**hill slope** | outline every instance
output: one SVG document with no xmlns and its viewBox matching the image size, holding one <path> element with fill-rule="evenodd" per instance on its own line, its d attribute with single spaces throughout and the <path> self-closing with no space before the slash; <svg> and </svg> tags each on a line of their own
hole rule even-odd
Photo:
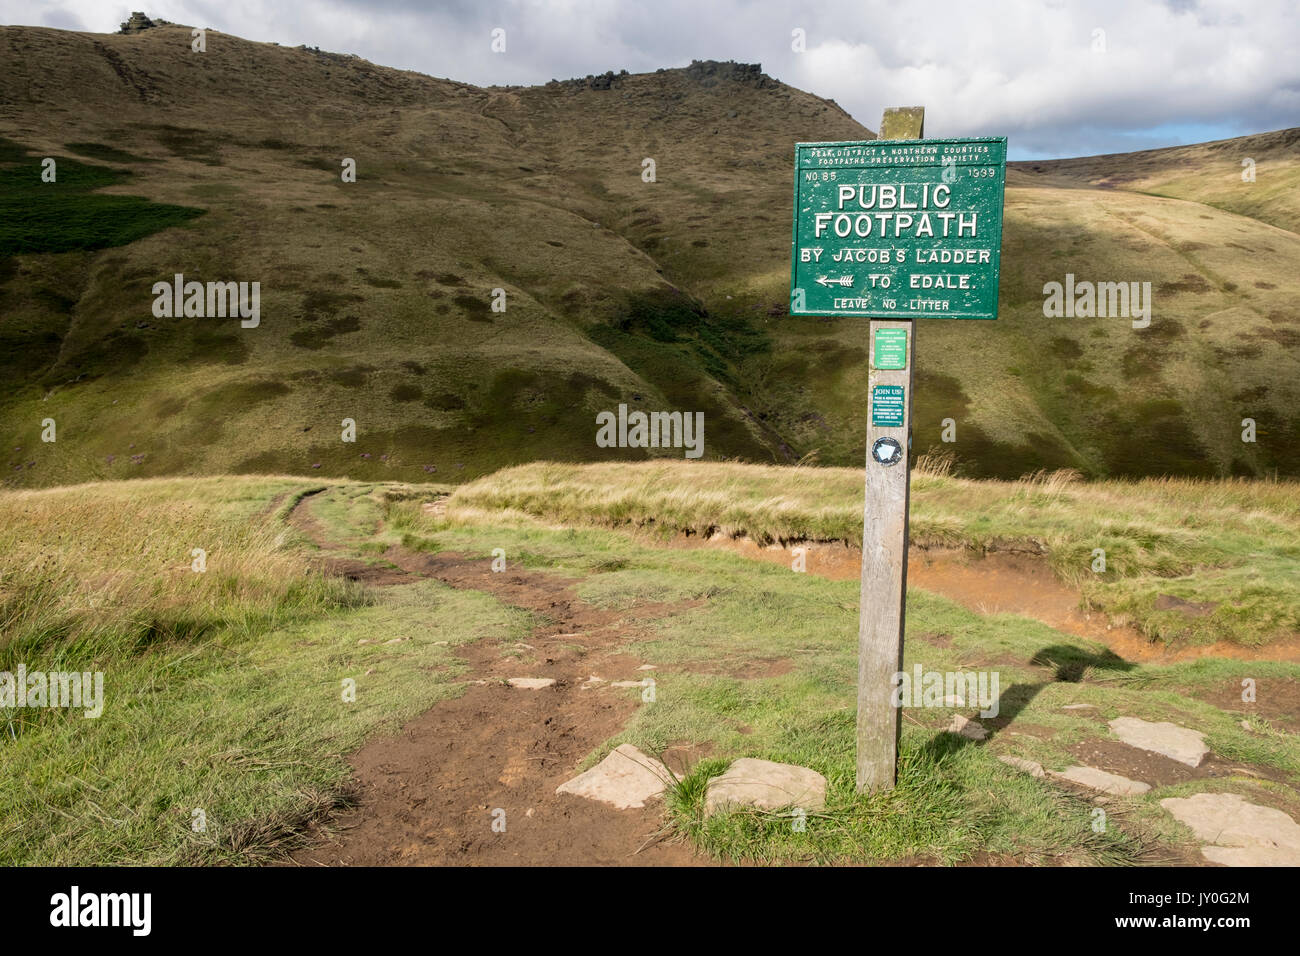
<svg viewBox="0 0 1300 956">
<path fill-rule="evenodd" d="M 10 246 L 0 265 L 0 429 L 7 483 L 29 485 L 107 477 L 247 471 L 462 480 L 525 459 L 586 460 L 643 454 L 595 446 L 595 412 L 618 406 L 705 412 L 707 456 L 783 462 L 815 451 L 823 463 L 858 464 L 863 456 L 866 325 L 859 320 L 794 319 L 786 315 L 792 143 L 873 135 L 832 103 L 783 85 L 744 65 L 707 63 L 642 75 L 611 75 L 525 88 L 478 88 L 318 51 L 276 47 L 209 32 L 206 53 L 191 53 L 188 27 L 166 26 L 123 37 L 0 27 L 6 69 L 0 77 L 0 171 L 47 237 L 80 237 L 89 248 Z M 967 474 L 1013 475 L 1038 467 L 1072 466 L 1096 474 L 1300 472 L 1299 331 L 1300 247 L 1286 203 L 1197 193 L 1179 179 L 1175 150 L 1166 163 L 1102 157 L 1096 169 L 1057 163 L 1014 168 L 1008 180 L 1001 314 L 997 323 L 926 322 L 919 330 L 916 446 L 951 449 Z M 1044 319 L 1042 285 L 1072 272 L 1081 279 L 1153 282 L 1153 325 L 1135 331 L 1125 319 Z M 241 329 L 238 319 L 154 316 L 152 286 L 179 273 L 188 280 L 260 282 L 260 325 Z M 143 239 L 95 227 L 104 213 L 83 197 L 144 196 L 128 210 Z M 54 189 L 112 177 L 100 168 L 123 171 L 113 182 L 54 206 Z M 1294 137 L 1268 162 L 1294 175 Z M 59 183 L 38 186 L 41 157 L 59 162 Z M 1259 443 L 1240 442 L 1242 417 L 1259 421 Z M 957 421 L 957 443 L 939 443 L 943 419 Z M 340 441 L 342 419 L 356 420 L 357 442 Z M 39 440 L 45 418 L 56 419 L 58 442 Z M 341 181 L 342 159 L 356 159 L 357 182 Z M 1239 175 L 1237 152 L 1229 150 L 1222 175 Z M 505 290 L 507 311 L 493 312 L 494 289 Z M 654 160 L 654 182 L 643 181 L 644 159 Z M 1272 168 L 1259 156 L 1259 187 Z"/>
</svg>

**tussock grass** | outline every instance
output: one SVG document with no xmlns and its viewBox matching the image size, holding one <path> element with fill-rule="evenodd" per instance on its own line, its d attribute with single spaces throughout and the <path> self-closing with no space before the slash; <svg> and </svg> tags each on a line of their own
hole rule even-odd
<svg viewBox="0 0 1300 956">
<path fill-rule="evenodd" d="M 224 628 L 247 636 L 259 629 L 363 603 L 362 593 L 345 582 L 308 572 L 302 553 L 290 547 L 294 534 L 280 522 L 254 512 L 272 499 L 292 496 L 298 489 L 294 481 L 241 478 L 202 481 L 168 480 L 112 483 L 0 494 L 0 668 L 35 659 L 54 664 L 66 658 L 106 660 L 136 653 L 163 641 L 197 641 Z M 205 551 L 206 571 L 194 571 L 195 549 Z"/>
<path fill-rule="evenodd" d="M 928 458 L 913 473 L 910 529 L 912 544 L 959 546 L 978 551 L 1020 549 L 1045 554 L 1060 578 L 1083 591 L 1085 601 L 1161 640 L 1203 642 L 1227 640 L 1256 646 L 1300 631 L 1300 483 L 1279 481 L 1178 479 L 1084 482 L 1072 471 L 1039 472 L 1015 481 L 972 480 L 951 476 L 948 461 Z M 858 469 L 670 461 L 629 464 L 532 464 L 509 469 L 462 486 L 448 500 L 449 519 L 480 520 L 493 513 L 522 513 L 545 521 L 631 528 L 662 535 L 747 535 L 760 543 L 823 540 L 862 544 L 862 472 Z M 1200 613 L 1156 608 L 1162 594 L 1205 606 Z M 1105 573 L 1093 571 L 1096 548 L 1105 551 Z"/>
<path fill-rule="evenodd" d="M 395 727 L 460 689 L 457 646 L 487 636 L 514 637 L 530 627 L 528 616 L 479 593 L 454 591 L 431 580 L 374 592 L 310 570 L 308 548 L 285 519 L 296 501 L 321 485 L 290 477 L 151 480 L 0 493 L 0 669 L 103 671 L 102 715 L 90 719 L 74 708 L 0 708 L 0 863 L 55 865 L 253 863 L 295 844 L 305 824 L 349 799 L 347 754 L 377 730 Z M 357 522 L 348 538 L 365 532 L 357 485 L 342 485 L 338 520 Z M 194 547 L 207 550 L 207 572 L 190 570 Z M 341 699 L 342 679 L 356 680 L 356 703 Z M 206 828 L 194 829 L 194 810 L 204 811 Z"/>
</svg>

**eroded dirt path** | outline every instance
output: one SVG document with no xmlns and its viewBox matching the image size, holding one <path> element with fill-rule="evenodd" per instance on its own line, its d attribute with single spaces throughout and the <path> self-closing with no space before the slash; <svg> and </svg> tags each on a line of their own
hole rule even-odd
<svg viewBox="0 0 1300 956">
<path fill-rule="evenodd" d="M 926 549 L 913 546 L 909 549 L 908 586 L 940 594 L 979 614 L 1007 613 L 1032 618 L 1065 633 L 1101 642 L 1126 660 L 1162 664 L 1208 656 L 1240 659 L 1300 662 L 1300 640 L 1279 641 L 1260 647 L 1247 647 L 1227 642 L 1170 649 L 1151 641 L 1134 627 L 1112 624 L 1104 613 L 1082 611 L 1079 592 L 1062 583 L 1040 555 L 994 552 L 978 558 L 961 549 Z M 835 542 L 806 542 L 806 571 L 836 580 L 856 580 L 860 574 L 861 550 Z M 702 540 L 697 537 L 675 539 L 678 547 L 727 549 L 750 558 L 790 566 L 793 559 L 791 548 L 777 545 L 762 547 L 749 538 L 718 537 Z"/>
<path fill-rule="evenodd" d="M 644 809 L 618 810 L 577 796 L 555 794 L 556 786 L 575 775 L 579 763 L 603 741 L 618 732 L 640 703 L 633 691 L 581 685 L 594 674 L 608 680 L 641 679 L 640 661 L 617 652 L 643 622 L 664 612 L 664 608 L 639 608 L 635 615 L 592 607 L 573 594 L 571 581 L 522 569 L 492 573 L 489 561 L 447 553 L 424 554 L 393 547 L 382 558 L 396 567 L 376 567 L 333 551 L 321 525 L 312 517 L 310 496 L 295 509 L 292 522 L 324 549 L 320 560 L 334 572 L 384 588 L 431 577 L 453 587 L 480 590 L 537 615 L 541 623 L 519 644 L 480 641 L 456 648 L 469 667 L 464 695 L 439 703 L 391 736 L 373 739 L 351 757 L 359 799 L 357 805 L 310 832 L 313 845 L 291 855 L 292 862 L 303 865 L 685 865 L 703 863 L 685 843 L 663 839 L 661 801 L 653 801 Z M 510 677 L 552 677 L 557 683 L 541 690 L 514 689 L 504 682 Z"/>
</svg>

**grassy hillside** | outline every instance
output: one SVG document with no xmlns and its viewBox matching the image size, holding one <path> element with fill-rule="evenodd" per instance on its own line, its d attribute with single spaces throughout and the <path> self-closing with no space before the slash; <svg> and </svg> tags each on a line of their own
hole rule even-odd
<svg viewBox="0 0 1300 956">
<path fill-rule="evenodd" d="M 1268 223 L 1290 233 L 1300 232 L 1300 129 L 1293 128 L 1188 146 L 1060 160 L 1017 164 L 1032 179 L 1100 189 L 1121 189 L 1193 201 Z"/>
<path fill-rule="evenodd" d="M 368 479 L 463 481 L 521 461 L 638 458 L 644 451 L 596 448 L 594 414 L 618 406 L 705 412 L 705 457 L 853 465 L 863 460 L 866 324 L 856 320 L 795 319 L 786 315 L 792 143 L 873 135 L 835 105 L 734 64 L 705 63 L 653 73 L 486 89 L 375 65 L 351 56 L 251 42 L 209 32 L 206 54 L 190 52 L 188 28 L 167 25 L 124 37 L 1 27 L 0 177 L 12 197 L 48 192 L 38 226 L 0 253 L 0 474 L 9 486 L 38 486 L 106 478 L 277 472 Z M 938 445 L 944 419 L 958 423 L 953 453 L 963 474 L 1013 476 L 1041 467 L 1074 467 L 1089 475 L 1300 475 L 1299 260 L 1286 185 L 1297 169 L 1293 138 L 1239 141 L 1258 161 L 1258 182 L 1234 192 L 1238 151 L 1202 149 L 1203 191 L 1178 152 L 1101 157 L 1092 166 L 1020 165 L 1008 177 L 1000 320 L 994 323 L 924 322 L 919 329 L 914 441 L 921 452 Z M 1042 286 L 1069 273 L 1096 281 L 1151 281 L 1156 300 L 1151 328 L 1135 331 L 1125 319 L 1044 319 Z M 245 329 L 235 319 L 154 317 L 152 286 L 179 273 L 192 280 L 261 282 L 261 325 Z M 39 183 L 41 158 L 59 162 L 58 182 Z M 1242 418 L 1258 421 L 1258 443 L 1240 441 Z M 356 159 L 357 182 L 340 181 L 342 159 Z M 356 420 L 357 442 L 340 441 L 342 419 Z M 46 418 L 56 420 L 57 442 L 40 441 Z M 506 312 L 492 311 L 493 289 L 506 291 Z M 655 183 L 642 181 L 643 159 L 654 159 Z"/>
</svg>

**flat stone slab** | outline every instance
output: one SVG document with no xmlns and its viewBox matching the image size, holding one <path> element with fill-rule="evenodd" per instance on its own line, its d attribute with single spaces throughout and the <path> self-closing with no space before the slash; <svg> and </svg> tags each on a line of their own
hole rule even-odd
<svg viewBox="0 0 1300 956">
<path fill-rule="evenodd" d="M 620 809 L 643 808 L 647 801 L 661 795 L 669 782 L 675 779 L 664 764 L 627 743 L 618 746 L 597 765 L 559 786 L 555 793 L 567 793 L 605 803 Z"/>
<path fill-rule="evenodd" d="M 1109 726 L 1120 740 L 1131 746 L 1161 754 L 1192 767 L 1198 767 L 1209 750 L 1204 741 L 1204 734 L 1167 722 L 1154 723 L 1131 717 L 1121 717 L 1110 721 Z"/>
<path fill-rule="evenodd" d="M 827 782 L 824 776 L 808 768 L 753 758 L 741 758 L 734 761 L 725 773 L 710 780 L 707 789 L 705 805 L 706 817 L 728 806 L 753 807 L 766 810 L 776 810 L 788 807 L 800 807 L 806 810 L 819 810 L 824 808 Z"/>
<path fill-rule="evenodd" d="M 1122 776 L 1086 766 L 1074 766 L 1060 772 L 1050 771 L 1052 777 L 1065 780 L 1104 793 L 1123 796 L 1140 794 L 1148 791 L 1152 788 L 1146 783 L 1129 779 Z"/>
<path fill-rule="evenodd" d="M 649 678 L 644 680 L 624 680 L 612 682 L 610 686 L 614 688 L 624 689 L 629 688 L 639 688 L 652 686 L 652 682 Z"/>
<path fill-rule="evenodd" d="M 556 680 L 552 678 L 526 678 L 518 677 L 516 678 L 510 678 L 506 681 L 510 686 L 521 689 L 534 690 L 545 688 L 555 684 Z"/>
<path fill-rule="evenodd" d="M 1043 777 L 1045 774 L 1043 767 L 1037 762 L 1025 759 L 1007 755 L 999 755 L 998 760 L 1014 768 L 1030 774 L 1035 777 Z"/>
<path fill-rule="evenodd" d="M 1202 853 L 1209 861 L 1228 866 L 1300 866 L 1300 824 L 1283 811 L 1254 804 L 1235 793 L 1199 793 L 1187 798 L 1165 798 L 1159 803 L 1177 819 L 1193 830 L 1197 837 L 1211 845 L 1202 847 Z"/>
<path fill-rule="evenodd" d="M 947 731 L 975 741 L 983 741 L 987 736 L 989 732 L 978 722 L 967 718 L 961 715 L 954 715 Z"/>
</svg>

